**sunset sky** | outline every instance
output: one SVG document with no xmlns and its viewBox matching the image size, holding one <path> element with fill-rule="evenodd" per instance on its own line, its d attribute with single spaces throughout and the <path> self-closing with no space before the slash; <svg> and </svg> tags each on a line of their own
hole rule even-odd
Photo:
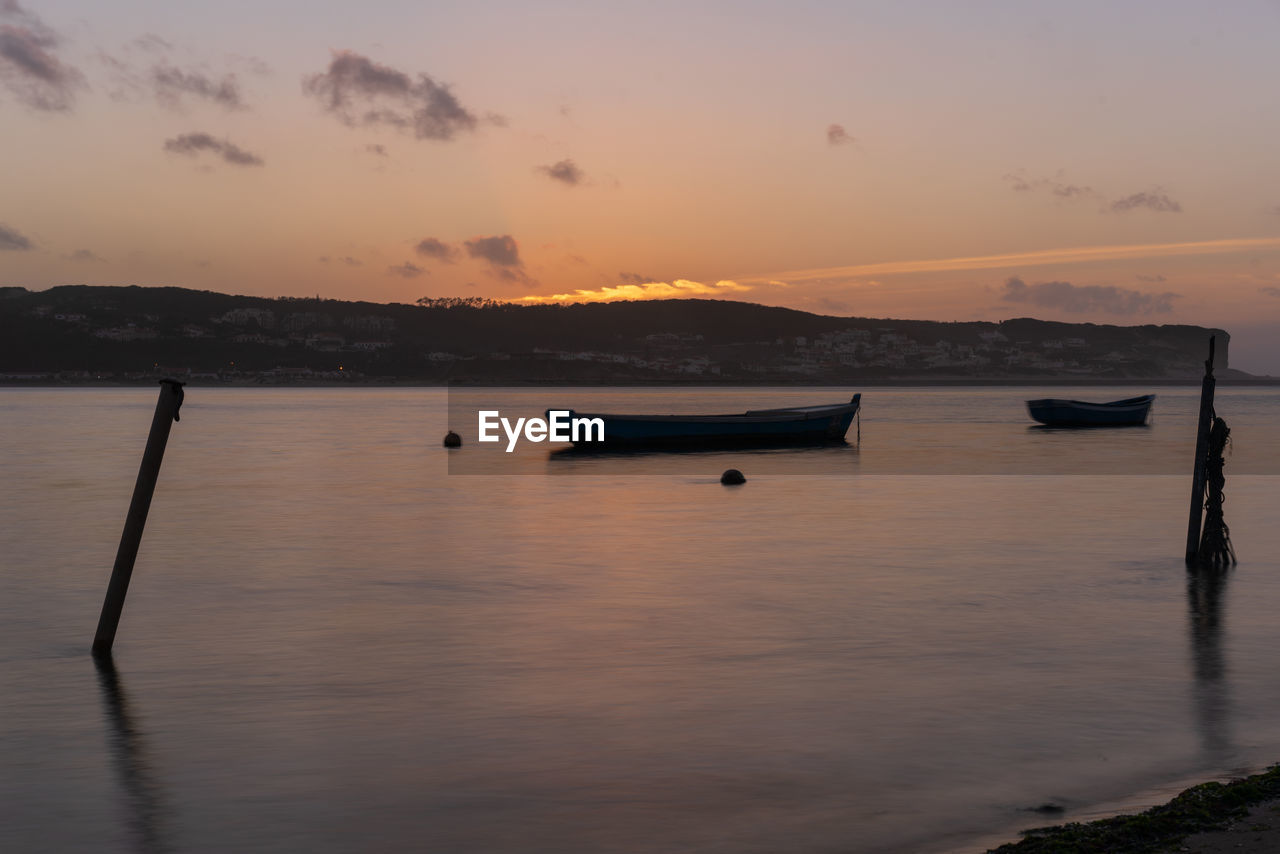
<svg viewBox="0 0 1280 854">
<path fill-rule="evenodd" d="M 717 296 L 841 315 L 957 320 L 1034 317 L 1114 323 L 1200 323 L 1230 330 L 1234 368 L 1280 374 L 1280 2 L 865 2 L 365 2 L 0 0 L 0 285 L 119 284 L 170 285 L 267 296 L 300 295 L 406 303 L 423 296 L 481 296 L 517 300 Z"/>
</svg>

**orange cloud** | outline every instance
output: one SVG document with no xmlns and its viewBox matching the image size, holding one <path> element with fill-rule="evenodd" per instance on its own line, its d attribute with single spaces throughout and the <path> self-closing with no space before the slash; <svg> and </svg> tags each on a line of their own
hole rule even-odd
<svg viewBox="0 0 1280 854">
<path fill-rule="evenodd" d="M 515 302 L 530 304 L 605 302 L 627 300 L 664 299 L 698 297 L 721 297 L 729 294 L 751 291 L 754 287 L 723 279 L 711 285 L 689 280 L 678 279 L 671 283 L 657 282 L 638 284 L 624 284 L 603 287 L 597 290 L 577 290 L 572 293 L 520 297 Z"/>
<path fill-rule="evenodd" d="M 739 277 L 748 282 L 767 282 L 780 279 L 791 282 L 822 279 L 837 279 L 861 276 L 991 269 L 1185 255 L 1221 254 L 1253 250 L 1280 248 L 1280 237 L 1233 239 L 1178 243 L 1079 247 L 997 255 L 880 263 L 803 270 L 757 276 Z"/>
</svg>

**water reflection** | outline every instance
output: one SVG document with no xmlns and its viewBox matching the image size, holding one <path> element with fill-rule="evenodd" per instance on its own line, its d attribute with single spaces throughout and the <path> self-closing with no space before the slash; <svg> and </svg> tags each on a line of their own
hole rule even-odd
<svg viewBox="0 0 1280 854">
<path fill-rule="evenodd" d="M 1150 423 L 1142 424 L 1077 425 L 1061 424 L 1054 425 L 1042 424 L 1034 424 L 1026 426 L 1028 431 L 1038 433 L 1077 433 L 1082 431 L 1086 433 L 1092 433 L 1100 431 L 1107 432 L 1114 430 L 1132 431 L 1136 432 L 1151 431 L 1152 427 Z"/>
<path fill-rule="evenodd" d="M 859 446 L 842 439 L 791 446 L 774 443 L 739 443 L 728 446 L 712 447 L 694 445 L 648 446 L 604 446 L 576 445 L 545 452 L 545 466 L 539 470 L 549 474 L 716 474 L 728 467 L 739 467 L 751 474 L 825 474 L 855 471 L 858 463 Z"/>
<path fill-rule="evenodd" d="M 1223 764 L 1233 752 L 1230 725 L 1231 704 L 1227 679 L 1227 670 L 1222 647 L 1222 607 L 1227 579 L 1227 572 L 1208 570 L 1188 572 L 1189 631 L 1192 649 L 1196 725 L 1206 757 L 1216 764 Z"/>
<path fill-rule="evenodd" d="M 141 735 L 134 725 L 127 698 L 111 656 L 94 656 L 99 679 L 105 714 L 110 728 L 108 734 L 114 768 L 127 799 L 128 821 L 138 851 L 150 854 L 174 850 L 163 840 L 164 799 L 150 767 Z"/>
<path fill-rule="evenodd" d="M 561 459 L 605 457 L 642 458 L 648 456 L 663 456 L 675 454 L 704 455 L 746 451 L 763 454 L 803 454 L 837 449 L 857 452 L 859 446 L 842 438 L 792 444 L 757 440 L 746 440 L 713 444 L 695 442 L 663 444 L 582 444 L 570 445 L 549 451 L 547 456 L 551 459 Z"/>
</svg>

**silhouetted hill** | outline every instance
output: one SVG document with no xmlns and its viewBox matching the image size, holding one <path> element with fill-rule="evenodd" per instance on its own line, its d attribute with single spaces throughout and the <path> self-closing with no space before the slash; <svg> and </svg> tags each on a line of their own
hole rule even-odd
<svg viewBox="0 0 1280 854">
<path fill-rule="evenodd" d="M 923 380 L 1191 378 L 1201 375 L 1208 336 L 1217 334 L 1219 375 L 1226 372 L 1229 335 L 1222 330 L 1186 325 L 1121 326 L 1061 323 L 1022 318 L 996 324 L 837 317 L 734 301 L 673 300 L 556 306 L 520 306 L 477 299 L 425 300 L 416 305 L 304 298 L 262 298 L 176 288 L 66 286 L 35 292 L 19 288 L 0 288 L 0 375 L 11 382 L 145 380 L 159 373 L 179 374 L 197 381 L 287 382 L 364 379 L 434 382 L 834 382 Z"/>
</svg>

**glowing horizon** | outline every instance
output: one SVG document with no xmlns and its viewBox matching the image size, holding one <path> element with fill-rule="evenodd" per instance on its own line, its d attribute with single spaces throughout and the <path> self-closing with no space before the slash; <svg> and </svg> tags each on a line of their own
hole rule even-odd
<svg viewBox="0 0 1280 854">
<path fill-rule="evenodd" d="M 515 299 L 511 302 L 531 304 L 609 302 L 615 301 L 684 298 L 704 296 L 713 296 L 751 291 L 752 287 L 728 280 L 721 280 L 712 285 L 680 279 L 670 283 L 660 282 L 631 283 L 603 287 L 595 291 L 580 290 L 570 293 L 525 296 Z"/>
<path fill-rule="evenodd" d="M 877 275 L 887 276 L 914 273 L 929 273 L 1078 264 L 1089 262 L 1235 253 L 1250 250 L 1280 248 L 1280 237 L 1263 238 L 1239 238 L 1159 244 L 1111 245 L 1063 248 L 996 255 L 865 264 L 741 276 L 709 284 L 683 279 L 672 282 L 642 282 L 607 285 L 597 289 L 578 289 L 570 292 L 518 297 L 510 302 L 525 304 L 580 303 L 723 296 L 756 291 L 758 285 L 789 289 L 798 282 L 847 279 Z"/>
<path fill-rule="evenodd" d="M 996 255 L 850 265 L 737 277 L 743 281 L 775 281 L 793 282 L 817 279 L 850 278 L 862 276 L 1010 268 L 1189 255 L 1214 255 L 1257 249 L 1280 249 L 1280 237 L 1238 238 L 1177 243 L 1091 246 L 1043 250 Z"/>
<path fill-rule="evenodd" d="M 0 111 L 10 156 L 0 161 L 0 283 L 38 290 L 61 284 L 165 284 L 230 293 L 412 303 L 422 297 L 482 297 L 527 304 L 691 297 L 742 299 L 831 314 L 961 320 L 1007 312 L 1006 278 L 1055 286 L 1073 298 L 1025 305 L 1049 319 L 1127 321 L 1140 309 L 1156 320 L 1257 328 L 1257 368 L 1280 373 L 1279 161 L 1272 152 L 1280 114 L 1260 110 L 1280 77 L 1280 55 L 1271 49 L 1278 11 L 1251 6 L 1147 14 L 1062 3 L 985 15 L 938 4 L 928 16 L 896 3 L 756 5 L 749 14 L 718 0 L 689 15 L 683 7 L 623 0 L 584 14 L 509 0 L 416 6 L 380 0 L 297 15 L 276 3 L 191 6 L 178 15 L 162 0 L 131 0 L 122 10 L 80 0 L 0 1 Z M 644 68 L 617 59 L 644 55 Z"/>
</svg>

